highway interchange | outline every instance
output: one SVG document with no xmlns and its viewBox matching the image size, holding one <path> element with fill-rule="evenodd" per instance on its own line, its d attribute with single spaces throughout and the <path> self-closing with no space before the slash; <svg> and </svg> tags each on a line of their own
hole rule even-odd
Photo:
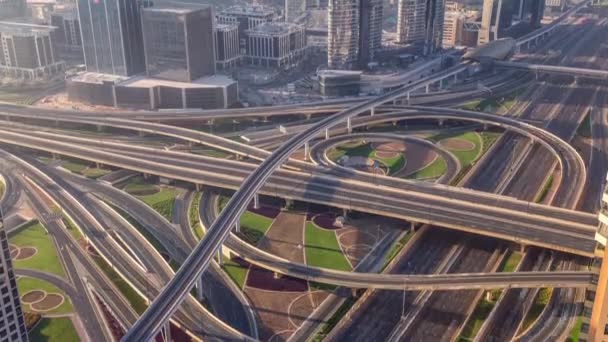
<svg viewBox="0 0 608 342">
<path fill-rule="evenodd" d="M 253 264 L 293 277 L 351 288 L 373 288 L 372 293 L 351 319 L 333 331 L 333 338 L 355 340 L 355 336 L 384 336 L 388 340 L 418 339 L 420 331 L 436 331 L 438 340 L 457 333 L 469 312 L 451 313 L 454 326 L 440 334 L 436 325 L 436 306 L 447 305 L 449 292 L 431 292 L 435 290 L 467 290 L 460 300 L 450 304 L 468 310 L 485 289 L 505 288 L 504 295 L 522 300 L 502 299 L 480 332 L 497 334 L 495 338 L 512 338 L 521 320 L 507 318 L 503 305 L 521 305 L 534 298 L 537 288 L 557 287 L 554 295 L 573 311 L 577 292 L 592 282 L 593 275 L 584 269 L 583 257 L 595 256 L 594 235 L 597 223 L 595 212 L 601 190 L 591 186 L 590 177 L 604 178 L 606 163 L 602 147 L 595 148 L 588 166 L 569 142 L 590 106 L 602 113 L 606 99 L 602 86 L 573 87 L 545 76 L 537 89 L 504 116 L 449 108 L 420 106 L 425 103 L 455 105 L 480 96 L 480 89 L 422 94 L 413 93 L 408 105 L 400 102 L 414 87 L 431 82 L 426 78 L 372 99 L 359 99 L 298 106 L 191 113 L 105 113 L 98 115 L 0 104 L 0 115 L 6 119 L 0 139 L 7 147 L 0 157 L 16 167 L 2 172 L 8 190 L 0 205 L 7 209 L 16 204 L 16 194 L 23 192 L 56 238 L 70 275 L 70 284 L 46 277 L 69 294 L 91 335 L 109 338 L 108 330 L 100 325 L 89 292 L 103 297 L 126 330 L 133 327 L 125 339 L 147 340 L 155 335 L 167 317 L 194 336 L 223 340 L 257 339 L 256 320 L 244 297 L 212 259 L 221 244 Z M 422 255 L 406 252 L 388 273 L 353 273 L 313 267 L 276 257 L 242 241 L 231 231 L 243 210 L 260 194 L 392 217 L 424 225 L 423 233 L 433 226 L 455 229 L 456 233 L 442 229 L 442 235 L 424 233 L 419 246 L 434 246 Z M 327 147 L 358 136 L 350 130 L 380 123 L 419 120 L 479 122 L 507 130 L 478 164 L 456 186 L 411 181 L 357 172 L 338 166 L 324 156 Z M 202 186 L 236 190 L 235 194 L 213 223 L 208 217 L 206 237 L 199 243 L 185 217 L 192 192 L 187 191 L 172 223 L 121 190 L 104 183 L 68 174 L 34 160 L 16 145 Z M 290 125 L 288 133 L 259 134 L 279 147 L 271 153 L 257 146 L 171 125 L 195 122 L 209 124 L 222 118 L 272 117 L 276 115 L 314 115 L 315 123 Z M 75 123 L 136 131 L 193 145 L 205 145 L 240 156 L 234 161 L 142 146 L 104 138 L 92 139 L 62 131 L 60 123 Z M 89 242 L 143 298 L 154 300 L 141 321 L 105 276 L 98 271 L 42 198 L 50 198 L 80 227 Z M 528 246 L 518 273 L 495 273 L 490 263 L 504 252 L 506 240 Z M 154 247 L 106 203 L 120 208 L 148 228 L 173 259 L 185 266 L 175 273 Z M 383 329 L 356 323 L 362 312 L 383 308 L 378 320 L 401 307 L 400 290 L 409 291 L 402 299 L 413 307 L 400 321 L 387 320 Z M 558 187 L 546 205 L 533 203 L 542 182 L 558 169 Z M 591 38 L 581 40 L 554 62 L 585 68 L 585 63 L 570 61 L 579 49 L 589 49 Z M 591 116 L 593 143 L 604 143 L 605 115 Z M 559 28 L 571 34 L 583 29 L 600 38 L 607 33 L 605 21 L 593 26 Z M 535 82 L 523 74 L 511 73 L 504 79 L 488 83 L 498 92 L 513 80 Z M 448 161 L 448 171 L 439 183 L 450 183 L 462 167 L 442 149 Z M 204 298 L 212 299 L 210 312 L 190 292 L 202 275 Z M 315 137 L 320 143 L 310 146 L 310 162 L 289 157 Z M 465 69 L 466 65 L 452 67 L 431 77 L 431 81 Z M 561 333 L 570 322 L 561 320 L 551 327 Z M 495 330 L 496 322 L 508 322 L 516 326 Z M 564 311 L 559 300 L 554 306 L 557 313 Z M 380 139 L 394 139 L 390 134 L 378 134 Z M 541 167 L 526 168 L 532 159 Z M 208 210 L 201 200 L 200 217 Z M 531 340 L 543 333 L 530 331 Z M 51 122 L 58 123 L 56 128 L 44 129 Z M 568 253 L 545 252 L 541 247 Z M 545 272 L 553 264 L 556 271 Z M 576 101 L 586 97 L 591 102 Z M 547 321 L 553 322 L 549 311 Z"/>
</svg>

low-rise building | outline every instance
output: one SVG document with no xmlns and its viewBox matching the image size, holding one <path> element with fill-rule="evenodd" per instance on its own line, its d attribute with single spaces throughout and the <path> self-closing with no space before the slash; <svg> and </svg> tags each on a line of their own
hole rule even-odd
<svg viewBox="0 0 608 342">
<path fill-rule="evenodd" d="M 362 71 L 331 70 L 326 70 L 319 72 L 318 76 L 320 93 L 324 96 L 354 96 L 359 95 L 361 87 L 361 79 Z"/>
<path fill-rule="evenodd" d="M 64 71 L 65 67 L 65 63 L 57 57 L 51 33 L 55 28 L 51 26 L 37 25 L 24 23 L 8 22 L 0 22 L 0 74 L 7 77 L 30 80 L 50 77 Z"/>
<path fill-rule="evenodd" d="M 306 41 L 305 30 L 303 26 L 284 22 L 274 22 L 260 25 L 252 29 L 246 31 L 247 37 L 247 46 L 245 58 L 248 64 L 270 67 L 277 67 L 288 68 L 300 62 L 304 57 L 306 53 Z"/>
<path fill-rule="evenodd" d="M 0 19 L 4 20 L 5 19 L 20 17 L 24 16 L 26 12 L 26 0 L 0 0 Z"/>
<path fill-rule="evenodd" d="M 205 77 L 189 82 L 181 82 L 145 77 L 134 77 L 128 78 L 104 74 L 84 73 L 70 80 L 67 85 L 69 100 L 95 105 L 100 105 L 114 107 L 149 110 L 166 109 L 219 109 L 228 108 L 238 101 L 238 83 L 227 77 L 218 75 Z"/>
<path fill-rule="evenodd" d="M 240 45 L 243 50 L 246 44 L 246 31 L 254 28 L 259 25 L 266 23 L 271 22 L 275 19 L 275 12 L 272 8 L 264 6 L 232 6 L 221 11 L 217 16 L 217 24 L 236 24 L 238 28 L 238 33 L 240 40 Z"/>
</svg>

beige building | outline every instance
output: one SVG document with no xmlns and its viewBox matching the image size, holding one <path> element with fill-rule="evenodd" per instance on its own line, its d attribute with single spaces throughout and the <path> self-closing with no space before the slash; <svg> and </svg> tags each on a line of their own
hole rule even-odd
<svg viewBox="0 0 608 342">
<path fill-rule="evenodd" d="M 608 262 L 602 262 L 599 272 L 599 278 L 596 285 L 588 289 L 588 294 L 586 295 L 585 308 L 586 313 L 592 307 L 591 318 L 583 316 L 583 325 L 581 330 L 582 336 L 582 340 L 593 341 L 608 341 L 608 297 L 606 292 L 608 288 Z M 606 261 L 608 257 L 608 249 L 606 249 L 608 234 L 608 189 L 605 188 L 602 196 L 601 205 L 599 216 L 599 226 L 594 238 L 600 245 L 604 247 L 604 255 L 603 260 Z"/>
<path fill-rule="evenodd" d="M 444 49 L 452 48 L 459 45 L 462 45 L 463 28 L 466 18 L 464 14 L 460 12 L 456 11 L 450 11 L 445 13 L 445 17 L 443 30 L 443 34 L 442 45 Z"/>
</svg>

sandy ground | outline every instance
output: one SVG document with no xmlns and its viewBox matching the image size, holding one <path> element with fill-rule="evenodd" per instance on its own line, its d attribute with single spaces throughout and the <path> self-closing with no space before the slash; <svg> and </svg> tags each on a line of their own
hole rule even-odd
<svg viewBox="0 0 608 342">
<path fill-rule="evenodd" d="M 281 212 L 276 218 L 266 234 L 259 243 L 258 247 L 270 253 L 289 260 L 301 263 L 304 263 L 303 242 L 302 244 L 304 223 L 306 219 L 306 214 L 298 212 Z"/>
<path fill-rule="evenodd" d="M 407 161 L 405 168 L 400 171 L 394 176 L 406 176 L 421 169 L 434 162 L 436 158 L 440 157 L 435 151 L 429 148 L 417 147 L 419 148 L 411 149 L 406 153 Z"/>
</svg>

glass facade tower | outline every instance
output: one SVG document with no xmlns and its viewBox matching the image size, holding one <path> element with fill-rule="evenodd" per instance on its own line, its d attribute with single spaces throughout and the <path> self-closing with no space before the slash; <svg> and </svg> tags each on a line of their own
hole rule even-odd
<svg viewBox="0 0 608 342">
<path fill-rule="evenodd" d="M 214 19 L 211 7 L 207 6 L 199 9 L 159 8 L 151 8 L 143 10 L 143 20 L 145 53 L 148 75 L 169 80 L 189 82 L 202 77 L 215 74 L 214 38 Z"/>
<path fill-rule="evenodd" d="M 141 1 L 131 0 L 77 0 L 84 54 L 87 71 L 113 75 L 128 76 L 143 72 L 145 68 L 142 33 L 140 18 Z"/>
<path fill-rule="evenodd" d="M 373 61 L 377 50 L 381 48 L 382 30 L 382 0 L 330 0 L 328 10 L 328 66 L 333 69 L 352 69 L 358 67 L 365 67 L 367 63 Z"/>
</svg>

